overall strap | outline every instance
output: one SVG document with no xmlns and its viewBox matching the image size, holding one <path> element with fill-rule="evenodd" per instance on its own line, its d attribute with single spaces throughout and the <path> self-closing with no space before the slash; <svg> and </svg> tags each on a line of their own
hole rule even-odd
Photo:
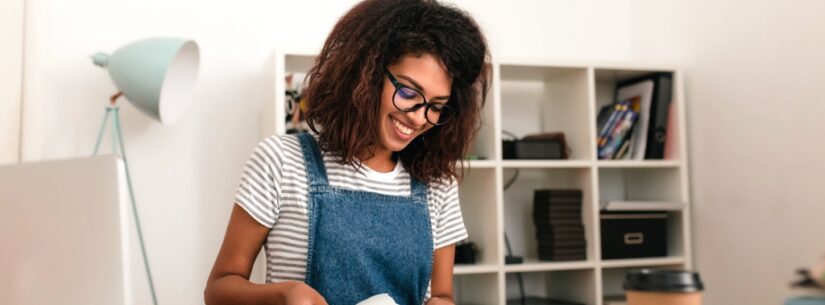
<svg viewBox="0 0 825 305">
<path fill-rule="evenodd" d="M 324 164 L 324 160 L 318 147 L 316 139 L 310 133 L 301 133 L 297 135 L 300 141 L 306 166 L 308 182 L 311 188 L 318 187 L 324 187 L 328 186 L 327 176 Z"/>
<path fill-rule="evenodd" d="M 427 190 L 428 186 L 424 183 L 420 181 L 410 174 L 411 184 L 411 195 L 414 199 L 426 204 L 427 200 Z"/>
</svg>

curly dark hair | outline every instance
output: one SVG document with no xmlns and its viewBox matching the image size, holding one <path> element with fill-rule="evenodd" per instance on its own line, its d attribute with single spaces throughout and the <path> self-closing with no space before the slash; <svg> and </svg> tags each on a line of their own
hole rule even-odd
<svg viewBox="0 0 825 305">
<path fill-rule="evenodd" d="M 354 165 L 357 158 L 377 142 L 379 137 L 377 126 L 384 80 L 384 68 L 397 62 L 406 56 L 432 55 L 441 61 L 452 81 L 449 104 L 458 110 L 458 115 L 445 125 L 435 126 L 393 156 L 400 158 L 407 171 L 421 181 L 427 183 L 445 178 L 460 178 L 457 164 L 464 168 L 463 160 L 481 123 L 480 117 L 490 82 L 489 52 L 485 38 L 476 22 L 463 10 L 434 1 L 420 0 L 366 0 L 356 5 L 338 21 L 325 43 L 306 79 L 306 118 L 311 130 L 319 134 L 319 145 L 323 151 L 340 157 L 340 163 Z"/>
</svg>

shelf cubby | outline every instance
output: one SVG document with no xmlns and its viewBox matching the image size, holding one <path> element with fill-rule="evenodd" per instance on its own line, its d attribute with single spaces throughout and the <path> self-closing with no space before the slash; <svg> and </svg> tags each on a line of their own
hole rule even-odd
<svg viewBox="0 0 825 305">
<path fill-rule="evenodd" d="M 597 304 L 596 289 L 596 276 L 595 269 L 584 269 L 582 270 L 574 270 L 539 272 L 521 272 L 523 279 L 525 296 L 530 297 L 535 297 L 550 298 L 581 303 L 589 305 Z M 521 292 L 519 286 L 518 278 L 516 273 L 508 273 L 506 276 L 506 294 L 507 300 L 516 300 L 521 298 Z"/>
<path fill-rule="evenodd" d="M 676 128 L 672 133 L 673 138 L 667 140 L 672 142 L 674 154 L 665 160 L 680 160 L 681 137 L 680 112 L 684 110 L 681 106 L 680 95 L 681 89 L 678 78 L 678 74 L 675 74 L 673 69 L 668 69 L 637 67 L 607 67 L 594 69 L 595 86 L 595 109 L 596 113 L 604 106 L 614 103 L 617 84 L 621 82 L 638 78 L 647 75 L 655 73 L 667 73 L 674 74 L 674 80 L 672 101 L 675 111 L 672 117 L 675 121 L 668 126 Z"/>
<path fill-rule="evenodd" d="M 552 132 L 563 132 L 570 151 L 569 159 L 578 160 L 588 160 L 592 154 L 590 135 L 593 129 L 588 120 L 591 110 L 588 103 L 588 69 L 584 67 L 563 67 L 508 65 L 501 65 L 500 75 L 502 126 L 503 139 L 511 138 L 510 132 L 520 138 L 532 134 Z"/>
<path fill-rule="evenodd" d="M 477 245 L 479 251 L 476 260 L 476 265 L 496 266 L 500 260 L 498 246 L 499 234 L 496 233 L 497 213 L 497 195 L 496 170 L 488 168 L 471 168 L 467 170 L 459 189 L 459 195 L 464 223 L 470 237 L 469 239 Z"/>
<path fill-rule="evenodd" d="M 469 274 L 455 275 L 453 283 L 453 288 L 454 300 L 456 305 L 495 305 L 499 304 L 500 297 L 499 283 L 499 273 L 483 273 L 481 274 Z"/>
<path fill-rule="evenodd" d="M 680 168 L 676 167 L 629 167 L 625 168 L 617 167 L 607 167 L 603 168 L 599 168 L 599 184 L 600 202 L 615 200 L 622 201 L 660 201 L 685 203 L 682 199 L 682 185 Z"/>
<path fill-rule="evenodd" d="M 592 174 L 590 168 L 552 169 L 537 169 L 533 168 L 509 169 L 503 170 L 505 183 L 518 173 L 517 179 L 504 194 L 504 219 L 505 229 L 514 255 L 523 257 L 527 262 L 539 262 L 535 226 L 532 215 L 534 198 L 534 190 L 541 189 L 582 189 L 582 223 L 585 229 L 585 239 L 587 243 L 587 258 L 592 260 L 595 256 L 594 248 L 595 234 L 594 225 L 590 216 L 595 211 L 592 196 Z"/>
</svg>

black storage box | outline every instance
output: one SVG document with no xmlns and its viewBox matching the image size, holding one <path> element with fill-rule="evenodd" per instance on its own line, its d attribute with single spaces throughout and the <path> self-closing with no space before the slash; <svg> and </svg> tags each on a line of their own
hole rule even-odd
<svg viewBox="0 0 825 305">
<path fill-rule="evenodd" d="M 503 159 L 565 159 L 564 143 L 560 140 L 546 139 L 524 139 L 515 141 L 509 140 L 503 140 Z"/>
<path fill-rule="evenodd" d="M 667 226 L 668 216 L 666 212 L 612 212 L 602 211 L 600 215 L 601 245 L 602 259 L 616 259 L 650 257 L 660 257 L 667 256 Z"/>
</svg>

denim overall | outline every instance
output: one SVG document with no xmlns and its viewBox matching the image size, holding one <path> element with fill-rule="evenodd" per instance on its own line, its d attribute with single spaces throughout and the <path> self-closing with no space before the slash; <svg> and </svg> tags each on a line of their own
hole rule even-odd
<svg viewBox="0 0 825 305">
<path fill-rule="evenodd" d="M 411 176 L 411 196 L 407 197 L 336 188 L 329 185 L 322 156 L 314 137 L 309 134 L 299 135 L 307 170 L 309 186 L 308 203 L 309 215 L 307 269 L 305 281 L 325 298 L 329 305 L 354 305 L 376 294 L 387 293 L 400 305 L 420 305 L 424 303 L 432 271 L 433 245 L 431 226 L 427 203 L 427 187 Z"/>
</svg>

